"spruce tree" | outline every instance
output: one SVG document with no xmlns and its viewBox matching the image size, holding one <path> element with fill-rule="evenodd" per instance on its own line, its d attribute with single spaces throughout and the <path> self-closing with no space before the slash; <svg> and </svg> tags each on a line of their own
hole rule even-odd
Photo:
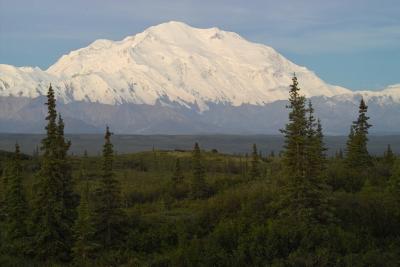
<svg viewBox="0 0 400 267">
<path fill-rule="evenodd" d="M 270 153 L 270 158 L 275 158 L 275 153 L 273 149 Z"/>
<path fill-rule="evenodd" d="M 123 229 L 124 217 L 125 215 L 122 209 L 121 194 L 119 182 L 115 178 L 113 170 L 114 155 L 113 148 L 111 141 L 111 136 L 112 134 L 107 126 L 105 136 L 105 143 L 103 147 L 103 152 L 102 175 L 99 186 L 95 192 L 95 197 L 96 203 L 95 207 L 96 237 L 97 241 L 104 249 L 113 247 L 122 241 L 124 233 Z"/>
<path fill-rule="evenodd" d="M 206 196 L 207 194 L 207 186 L 205 180 L 205 170 L 203 164 L 201 155 L 200 148 L 197 142 L 196 142 L 194 147 L 193 154 L 192 166 L 193 170 L 193 175 L 191 185 L 191 194 L 192 198 L 202 198 Z"/>
<path fill-rule="evenodd" d="M 74 262 L 79 266 L 89 266 L 90 261 L 93 257 L 95 253 L 98 248 L 98 245 L 95 240 L 95 235 L 96 231 L 93 211 L 91 202 L 90 197 L 89 182 L 86 180 L 84 188 L 80 198 L 80 203 L 78 209 L 78 217 L 73 228 L 74 236 L 74 245 L 72 249 L 74 258 Z"/>
<path fill-rule="evenodd" d="M 88 169 L 87 171 L 88 165 L 88 154 L 86 150 L 85 150 L 82 157 L 81 162 L 80 160 L 79 172 L 78 176 L 79 182 L 84 183 L 88 182 L 89 178 L 88 177 Z"/>
<path fill-rule="evenodd" d="M 311 102 L 308 108 L 305 107 L 306 98 L 300 95 L 296 76 L 293 76 L 293 83 L 290 87 L 289 105 L 287 106 L 290 110 L 289 115 L 289 121 L 284 130 L 281 130 L 285 137 L 284 166 L 287 171 L 287 176 L 288 180 L 284 192 L 281 197 L 281 206 L 280 215 L 293 218 L 297 222 L 307 225 L 311 225 L 317 223 L 324 223 L 330 221 L 332 214 L 328 205 L 327 196 L 327 187 L 323 180 L 318 177 L 321 162 L 318 156 L 323 155 L 322 127 L 315 122 Z"/>
<path fill-rule="evenodd" d="M 367 115 L 368 106 L 365 103 L 363 99 L 361 99 L 359 107 L 359 114 L 357 120 L 353 122 L 347 143 L 347 154 L 346 161 L 349 167 L 352 168 L 364 169 L 369 167 L 371 163 L 371 158 L 368 152 L 367 146 L 368 140 L 368 130 L 371 126 L 368 122 L 369 118 Z"/>
<path fill-rule="evenodd" d="M 59 166 L 59 170 L 61 175 L 63 199 L 64 207 L 63 221 L 67 224 L 68 232 L 65 236 L 67 242 L 69 243 L 68 246 L 71 247 L 73 242 L 72 235 L 72 228 L 77 217 L 77 213 L 76 209 L 79 203 L 79 197 L 73 190 L 74 185 L 72 175 L 72 168 L 68 158 L 68 151 L 71 145 L 71 142 L 66 140 L 64 136 L 64 130 L 65 124 L 60 114 L 58 118 L 57 130 L 58 154 Z"/>
<path fill-rule="evenodd" d="M 339 151 L 336 156 L 336 158 L 341 159 L 343 159 L 343 150 L 341 149 L 339 149 Z"/>
<path fill-rule="evenodd" d="M 3 243 L 5 247 L 5 252 L 9 255 L 20 257 L 24 257 L 27 247 L 26 247 L 28 235 L 27 230 L 28 205 L 26 200 L 22 182 L 22 170 L 19 145 L 15 144 L 15 153 L 11 163 L 7 166 L 11 169 L 6 172 L 8 177 L 7 180 L 7 187 L 5 188 L 4 211 L 5 217 L 5 221 L 3 225 L 4 235 Z"/>
<path fill-rule="evenodd" d="M 346 156 L 345 161 L 348 168 L 348 176 L 349 178 L 346 185 L 346 190 L 353 192 L 358 191 L 363 185 L 365 180 L 368 175 L 368 171 L 371 166 L 372 162 L 371 158 L 368 152 L 367 146 L 368 138 L 368 130 L 371 126 L 368 122 L 369 118 L 366 113 L 368 108 L 363 99 L 361 99 L 359 107 L 359 114 L 357 120 L 352 122 L 354 123 L 351 126 L 346 149 Z"/>
<path fill-rule="evenodd" d="M 0 258 L 3 250 L 4 252 L 4 246 L 5 242 L 4 237 L 4 231 L 5 231 L 4 227 L 4 223 L 6 218 L 5 207 L 5 198 L 7 185 L 8 183 L 7 182 L 9 174 L 9 169 L 11 169 L 7 166 L 10 164 L 7 160 L 4 165 L 4 162 L 1 167 L 2 167 L 1 172 L 2 172 L 0 178 Z"/>
<path fill-rule="evenodd" d="M 324 138 L 324 136 L 321 121 L 320 119 L 317 119 L 316 141 L 318 160 L 318 171 L 321 172 L 325 169 L 326 161 L 326 153 L 327 149 L 325 145 Z"/>
<path fill-rule="evenodd" d="M 318 154 L 317 148 L 316 127 L 316 120 L 314 116 L 314 110 L 311 102 L 309 99 L 308 104 L 307 114 L 306 135 L 305 156 L 306 160 L 305 165 L 305 176 L 309 178 L 317 176 Z"/>
<path fill-rule="evenodd" d="M 42 157 L 41 168 L 37 176 L 38 183 L 35 185 L 34 190 L 33 230 L 34 235 L 33 240 L 34 253 L 36 257 L 42 260 L 53 261 L 63 261 L 68 260 L 71 247 L 72 235 L 72 220 L 66 218 L 71 212 L 68 202 L 71 201 L 65 199 L 70 186 L 66 184 L 65 175 L 65 159 L 63 155 L 68 150 L 67 146 L 61 145 L 61 138 L 60 127 L 63 128 L 63 125 L 57 125 L 57 119 L 56 102 L 54 92 L 50 84 L 47 96 L 47 106 L 48 110 L 46 132 L 46 137 L 42 140 L 42 144 L 41 148 L 43 156 Z"/>
<path fill-rule="evenodd" d="M 355 137 L 355 129 L 354 125 L 351 125 L 348 137 L 346 144 L 346 161 L 349 166 L 350 157 L 353 158 L 353 154 L 355 154 L 356 149 L 355 144 L 356 146 Z"/>
<path fill-rule="evenodd" d="M 173 174 L 171 178 L 170 191 L 171 196 L 177 198 L 182 197 L 184 192 L 183 187 L 184 176 L 182 171 L 180 162 L 179 158 L 177 158 L 175 164 Z"/>
<path fill-rule="evenodd" d="M 389 196 L 392 198 L 392 202 L 394 203 L 395 211 L 397 217 L 400 218 L 400 159 L 397 159 L 394 163 L 393 172 L 389 180 L 388 189 Z"/>
<path fill-rule="evenodd" d="M 312 179 L 316 178 L 320 176 L 325 167 L 326 159 L 325 152 L 326 150 L 323 139 L 324 138 L 323 134 L 322 127 L 320 120 L 316 120 L 314 116 L 314 110 L 311 101 L 309 101 L 307 112 L 308 112 L 307 125 L 307 133 L 305 154 L 306 160 L 306 171 L 305 176 Z"/>
<path fill-rule="evenodd" d="M 392 166 L 396 158 L 391 148 L 390 144 L 388 144 L 387 147 L 386 151 L 384 153 L 384 159 L 385 163 L 386 163 L 391 166 Z"/>
<path fill-rule="evenodd" d="M 289 98 L 289 104 L 287 107 L 289 110 L 289 123 L 281 131 L 284 135 L 285 139 L 284 150 L 284 159 L 283 159 L 287 172 L 290 177 L 304 177 L 306 168 L 305 147 L 306 149 L 307 123 L 306 114 L 307 110 L 305 106 L 305 97 L 299 94 L 300 89 L 298 86 L 297 76 L 292 77 L 292 84 L 290 85 Z"/>
<path fill-rule="evenodd" d="M 6 190 L 8 182 L 9 170 L 12 169 L 8 166 L 11 164 L 9 161 L 5 161 L 5 163 L 2 169 L 0 184 L 0 223 L 4 218 L 4 207 Z"/>
<path fill-rule="evenodd" d="M 177 158 L 175 164 L 174 172 L 172 178 L 172 183 L 175 185 L 181 184 L 183 182 L 184 178 L 182 171 L 180 162 L 179 158 Z"/>
<path fill-rule="evenodd" d="M 259 158 L 257 150 L 257 148 L 256 144 L 253 144 L 252 158 L 251 161 L 250 174 L 250 178 L 252 179 L 256 179 L 260 177 L 259 162 Z"/>
</svg>

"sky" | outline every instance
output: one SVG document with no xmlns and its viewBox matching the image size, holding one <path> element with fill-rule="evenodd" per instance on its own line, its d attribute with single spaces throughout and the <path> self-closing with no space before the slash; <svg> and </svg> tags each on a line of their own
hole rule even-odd
<svg viewBox="0 0 400 267">
<path fill-rule="evenodd" d="M 171 20 L 184 22 L 192 26 L 203 28 L 214 27 L 236 32 L 248 40 L 265 44 L 274 48 L 296 64 L 306 66 L 327 82 L 354 90 L 367 89 L 381 89 L 392 84 L 400 83 L 400 0 L 394 0 L 279 0 L 203 0 L 199 1 L 189 0 L 72 0 L 66 1 L 44 0 L 0 0 L 0 64 L 10 64 L 18 66 L 38 66 L 45 70 L 61 56 L 75 49 L 83 47 L 100 38 L 119 40 L 142 31 L 151 26 Z"/>
</svg>

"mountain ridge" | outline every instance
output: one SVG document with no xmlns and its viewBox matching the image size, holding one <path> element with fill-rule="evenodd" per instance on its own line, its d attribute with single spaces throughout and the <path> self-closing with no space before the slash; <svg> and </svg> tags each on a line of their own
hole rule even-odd
<svg viewBox="0 0 400 267">
<path fill-rule="evenodd" d="M 327 84 L 306 68 L 295 64 L 268 46 L 249 42 L 236 33 L 223 31 L 217 28 L 197 29 L 180 22 L 168 22 L 147 29 L 141 33 L 116 41 L 100 39 L 85 47 L 66 54 L 46 70 L 35 67 L 18 67 L 0 64 L 0 132 L 39 132 L 43 131 L 44 100 L 49 84 L 53 85 L 61 112 L 72 132 L 101 132 L 107 123 L 119 133 L 156 134 L 234 133 L 239 134 L 255 134 L 259 133 L 278 134 L 287 119 L 286 100 L 294 71 L 298 78 L 302 94 L 311 98 L 315 106 L 316 115 L 321 118 L 327 134 L 345 134 L 355 114 L 361 97 L 365 99 L 370 107 L 371 123 L 377 126 L 373 131 L 394 133 L 400 131 L 400 84 L 390 86 L 381 91 L 352 91 L 342 87 Z"/>
</svg>

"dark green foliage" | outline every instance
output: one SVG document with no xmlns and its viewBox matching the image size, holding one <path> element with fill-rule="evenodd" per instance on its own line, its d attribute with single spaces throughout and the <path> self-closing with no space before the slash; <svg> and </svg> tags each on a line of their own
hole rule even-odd
<svg viewBox="0 0 400 267">
<path fill-rule="evenodd" d="M 354 168 L 367 168 L 371 163 L 371 158 L 368 152 L 367 146 L 368 138 L 368 130 L 371 126 L 368 122 L 369 117 L 366 115 L 368 108 L 363 99 L 361 99 L 359 107 L 359 114 L 357 120 L 353 122 L 350 132 L 349 137 L 347 144 L 347 150 L 346 161 L 349 167 Z"/>
<path fill-rule="evenodd" d="M 395 161 L 396 158 L 391 148 L 390 144 L 388 144 L 387 149 L 384 154 L 384 159 L 385 163 L 391 166 L 392 166 Z"/>
<path fill-rule="evenodd" d="M 252 149 L 253 147 L 251 162 L 250 173 L 250 177 L 251 179 L 255 179 L 260 178 L 259 160 L 259 156 L 257 151 L 257 147 L 254 143 Z"/>
<path fill-rule="evenodd" d="M 275 153 L 274 150 L 272 150 L 269 156 L 271 157 L 269 158 L 274 158 L 275 157 Z"/>
<path fill-rule="evenodd" d="M 58 120 L 58 125 L 57 137 L 58 147 L 59 171 L 61 175 L 62 185 L 63 202 L 64 208 L 63 210 L 64 212 L 62 220 L 66 223 L 68 228 L 68 233 L 64 237 L 69 244 L 69 247 L 71 247 L 73 242 L 72 237 L 72 228 L 77 217 L 77 213 L 76 209 L 79 203 L 79 196 L 74 191 L 73 187 L 74 185 L 72 175 L 72 168 L 69 160 L 67 156 L 71 143 L 65 139 L 64 134 L 64 123 L 60 114 Z"/>
<path fill-rule="evenodd" d="M 124 237 L 123 225 L 124 219 L 124 212 L 122 209 L 120 185 L 118 181 L 115 178 L 113 169 L 114 157 L 113 146 L 111 142 L 111 133 L 107 127 L 105 135 L 105 142 L 103 148 L 102 171 L 102 175 L 100 180 L 100 184 L 95 191 L 95 217 L 96 235 L 97 241 L 104 249 L 109 248 L 121 243 Z"/>
<path fill-rule="evenodd" d="M 326 154 L 324 153 L 328 150 L 327 149 L 325 146 L 324 140 L 324 136 L 322 126 L 320 119 L 317 120 L 317 124 L 316 137 L 315 135 L 316 141 L 316 145 L 317 149 L 316 149 L 318 157 L 319 157 L 318 167 L 319 171 L 323 171 L 325 168 L 326 158 Z"/>
<path fill-rule="evenodd" d="M 331 223 L 333 219 L 333 212 L 329 202 L 329 187 L 324 183 L 322 179 L 318 177 L 308 178 L 302 177 L 288 183 L 281 197 L 280 210 L 281 217 L 293 217 L 296 221 L 305 223 L 309 225 L 313 224 L 322 223 L 322 224 Z"/>
<path fill-rule="evenodd" d="M 392 177 L 391 178 L 391 185 L 394 190 L 395 188 L 395 191 L 399 192 L 398 196 L 400 197 L 400 160 L 399 158 L 398 160 L 396 160 Z M 397 191 L 398 189 L 399 191 Z"/>
<path fill-rule="evenodd" d="M 64 140 L 64 125 L 61 116 L 57 125 L 56 103 L 53 89 L 50 85 L 47 97 L 48 114 L 46 118 L 47 122 L 46 131 L 46 136 L 42 141 L 42 157 L 41 168 L 37 176 L 38 181 L 34 189 L 35 195 L 35 199 L 33 207 L 33 242 L 35 249 L 34 254 L 40 259 L 64 261 L 69 259 L 70 250 L 72 245 L 72 227 L 75 216 L 76 199 L 73 194 L 71 180 L 71 173 L 67 157 L 67 152 L 69 148 L 69 143 Z"/>
<path fill-rule="evenodd" d="M 74 245 L 72 249 L 74 258 L 74 262 L 79 266 L 90 266 L 90 262 L 94 257 L 96 251 L 99 247 L 95 240 L 95 230 L 96 232 L 94 216 L 90 195 L 89 184 L 86 179 L 86 185 L 81 195 L 80 199 L 80 203 L 78 209 L 78 217 L 73 228 L 74 234 Z"/>
<path fill-rule="evenodd" d="M 5 198 L 6 190 L 8 182 L 8 176 L 9 169 L 10 169 L 8 165 L 10 164 L 9 160 L 7 159 L 8 160 L 4 160 L 2 172 L 0 178 L 0 221 L 4 219 L 4 212 Z"/>
<path fill-rule="evenodd" d="M 19 146 L 16 143 L 14 157 L 8 165 L 8 169 L 4 171 L 7 178 L 7 183 L 4 191 L 4 206 L 2 207 L 3 215 L 3 221 L 2 226 L 3 230 L 2 247 L 2 252 L 15 257 L 26 257 L 28 236 L 27 227 L 27 219 L 29 215 L 28 205 L 25 196 L 25 194 L 22 182 L 22 169 Z"/>
<path fill-rule="evenodd" d="M 368 130 L 371 126 L 368 122 L 369 118 L 366 113 L 368 108 L 363 99 L 361 99 L 359 107 L 359 114 L 357 120 L 353 122 L 350 131 L 347 143 L 346 154 L 346 162 L 349 169 L 348 175 L 349 179 L 346 186 L 346 190 L 354 192 L 359 191 L 362 187 L 368 175 L 369 169 L 372 163 L 372 160 L 367 148 L 368 138 Z"/>
<path fill-rule="evenodd" d="M 335 157 L 338 159 L 343 159 L 344 158 L 342 149 L 338 149 L 340 150 L 337 152 L 336 151 Z"/>
<path fill-rule="evenodd" d="M 321 179 L 320 175 L 324 168 L 325 162 L 324 147 L 322 129 L 320 122 L 316 122 L 314 115 L 314 110 L 310 101 L 307 110 L 305 107 L 305 98 L 299 95 L 299 91 L 297 79 L 294 75 L 293 82 L 290 88 L 289 106 L 290 110 L 289 115 L 289 122 L 282 131 L 285 135 L 284 169 L 288 170 L 287 174 L 288 180 L 284 189 L 279 205 L 280 209 L 279 213 L 282 218 L 291 218 L 295 221 L 308 225 L 320 223 L 329 223 L 332 218 L 332 212 L 328 202 L 327 196 L 329 192 L 327 184 Z"/>
<path fill-rule="evenodd" d="M 326 158 L 325 153 L 326 149 L 324 144 L 323 137 L 322 126 L 320 120 L 316 120 L 314 117 L 314 110 L 311 101 L 309 101 L 307 126 L 306 143 L 305 153 L 306 161 L 305 176 L 311 178 L 320 176 L 325 167 Z"/>
<path fill-rule="evenodd" d="M 298 85 L 297 77 L 295 75 L 292 80 L 294 82 L 290 85 L 289 100 L 289 104 L 286 108 L 290 109 L 289 116 L 289 123 L 281 131 L 284 135 L 285 139 L 284 152 L 284 162 L 286 167 L 287 173 L 290 177 L 304 177 L 306 170 L 306 157 L 305 157 L 307 142 L 307 127 L 308 123 L 306 117 L 307 110 L 305 106 L 306 98 L 299 94 L 300 89 Z"/>
<path fill-rule="evenodd" d="M 398 225 L 400 214 L 398 198 L 398 163 L 394 164 L 393 175 L 384 182 L 365 186 L 360 192 L 350 193 L 343 192 L 339 179 L 346 180 L 346 176 L 341 173 L 347 169 L 346 163 L 339 159 L 327 159 L 327 167 L 322 176 L 337 183 L 337 191 L 321 190 L 327 200 L 324 206 L 302 200 L 296 207 L 289 198 L 288 205 L 276 205 L 282 203 L 282 196 L 287 194 L 288 177 L 282 175 L 285 167 L 280 158 L 258 163 L 261 168 L 271 170 L 269 179 L 244 180 L 241 173 L 226 173 L 225 162 L 240 165 L 240 157 L 236 156 L 202 152 L 202 161 L 209 186 L 214 189 L 214 194 L 206 199 L 177 198 L 167 207 L 165 203 L 165 189 L 170 183 L 175 172 L 177 158 L 184 178 L 192 169 L 193 154 L 189 152 L 157 152 L 158 167 L 153 166 L 154 152 L 145 152 L 113 157 L 113 176 L 121 184 L 123 209 L 129 215 L 123 218 L 123 228 L 126 238 L 121 238 L 117 244 L 105 247 L 96 240 L 97 221 L 95 212 L 96 198 L 86 189 L 88 184 L 94 190 L 102 184 L 96 177 L 102 175 L 103 161 L 101 157 L 71 157 L 73 173 L 76 178 L 76 191 L 81 193 L 81 203 L 78 209 L 79 216 L 73 228 L 76 241 L 72 249 L 73 258 L 65 265 L 86 266 L 214 266 L 371 266 L 397 266 L 400 232 Z M 44 260 L 26 260 L 13 258 L 7 255 L 0 255 L 0 266 L 44 266 Z M 149 169 L 145 173 L 126 162 L 139 162 L 140 157 Z M 25 168 L 23 173 L 28 193 L 31 189 L 29 174 Z M 308 196 L 314 196 L 314 191 L 295 191 Z M 131 194 L 137 197 L 132 201 L 126 201 L 124 197 Z M 22 166 L 28 166 L 31 159 L 21 161 Z M 303 182 L 314 189 L 310 179 Z M 384 160 L 380 158 L 372 159 L 375 164 Z M 57 260 L 50 260 L 48 264 L 58 265 Z M 381 174 L 372 166 L 371 173 Z M 293 209 L 299 209 L 297 213 L 286 213 Z M 330 220 L 326 213 L 336 215 Z M 322 214 L 314 217 L 314 210 Z M 305 209 L 304 203 L 314 208 Z M 88 254 L 86 261 L 82 251 Z M 27 194 L 29 201 L 32 196 Z"/>
<path fill-rule="evenodd" d="M 205 171 L 202 159 L 200 148 L 197 142 L 195 144 L 193 152 L 192 163 L 193 175 L 191 183 L 191 197 L 196 199 L 197 198 L 202 198 L 207 196 L 208 194 L 208 188 L 205 179 Z"/>
<path fill-rule="evenodd" d="M 389 192 L 391 197 L 391 199 L 395 204 L 396 207 L 395 212 L 399 217 L 400 220 L 400 160 L 398 160 L 400 159 L 396 160 L 392 176 L 390 178 L 388 185 Z"/>
<path fill-rule="evenodd" d="M 178 185 L 182 183 L 183 183 L 184 177 L 182 171 L 180 162 L 179 158 L 177 159 L 176 160 L 175 167 L 172 179 L 173 184 Z"/>
<path fill-rule="evenodd" d="M 169 193 L 171 197 L 179 199 L 185 197 L 187 193 L 186 186 L 184 182 L 184 175 L 181 166 L 180 160 L 181 159 L 177 158 L 175 164 L 172 177 L 171 178 L 171 182 L 169 188 Z"/>
</svg>

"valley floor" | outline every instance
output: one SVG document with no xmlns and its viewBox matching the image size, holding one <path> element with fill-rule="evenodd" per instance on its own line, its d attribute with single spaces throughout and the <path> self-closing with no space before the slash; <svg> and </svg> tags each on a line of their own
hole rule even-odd
<svg viewBox="0 0 400 267">
<path fill-rule="evenodd" d="M 259 149 L 264 155 L 268 155 L 273 151 L 277 153 L 282 150 L 282 146 L 284 141 L 283 136 L 277 135 L 224 135 L 219 135 L 113 135 L 113 143 L 116 152 L 122 154 L 144 151 L 161 150 L 192 150 L 194 142 L 199 142 L 204 150 L 210 150 L 215 149 L 223 153 L 244 155 L 250 152 L 252 144 L 256 143 Z M 23 152 L 27 154 L 31 154 L 37 149 L 44 135 L 36 134 L 22 134 L 0 133 L 0 150 L 13 151 L 15 142 L 19 143 Z M 99 155 L 104 140 L 104 136 L 99 134 L 66 134 L 67 138 L 72 144 L 70 152 L 76 155 L 81 155 L 86 151 L 91 155 Z M 387 148 L 389 143 L 395 153 L 400 153 L 400 135 L 370 135 L 368 146 L 369 152 L 374 155 L 382 155 Z M 328 151 L 328 155 L 334 156 L 340 150 L 344 151 L 346 146 L 347 136 L 326 136 L 325 141 Z"/>
</svg>

